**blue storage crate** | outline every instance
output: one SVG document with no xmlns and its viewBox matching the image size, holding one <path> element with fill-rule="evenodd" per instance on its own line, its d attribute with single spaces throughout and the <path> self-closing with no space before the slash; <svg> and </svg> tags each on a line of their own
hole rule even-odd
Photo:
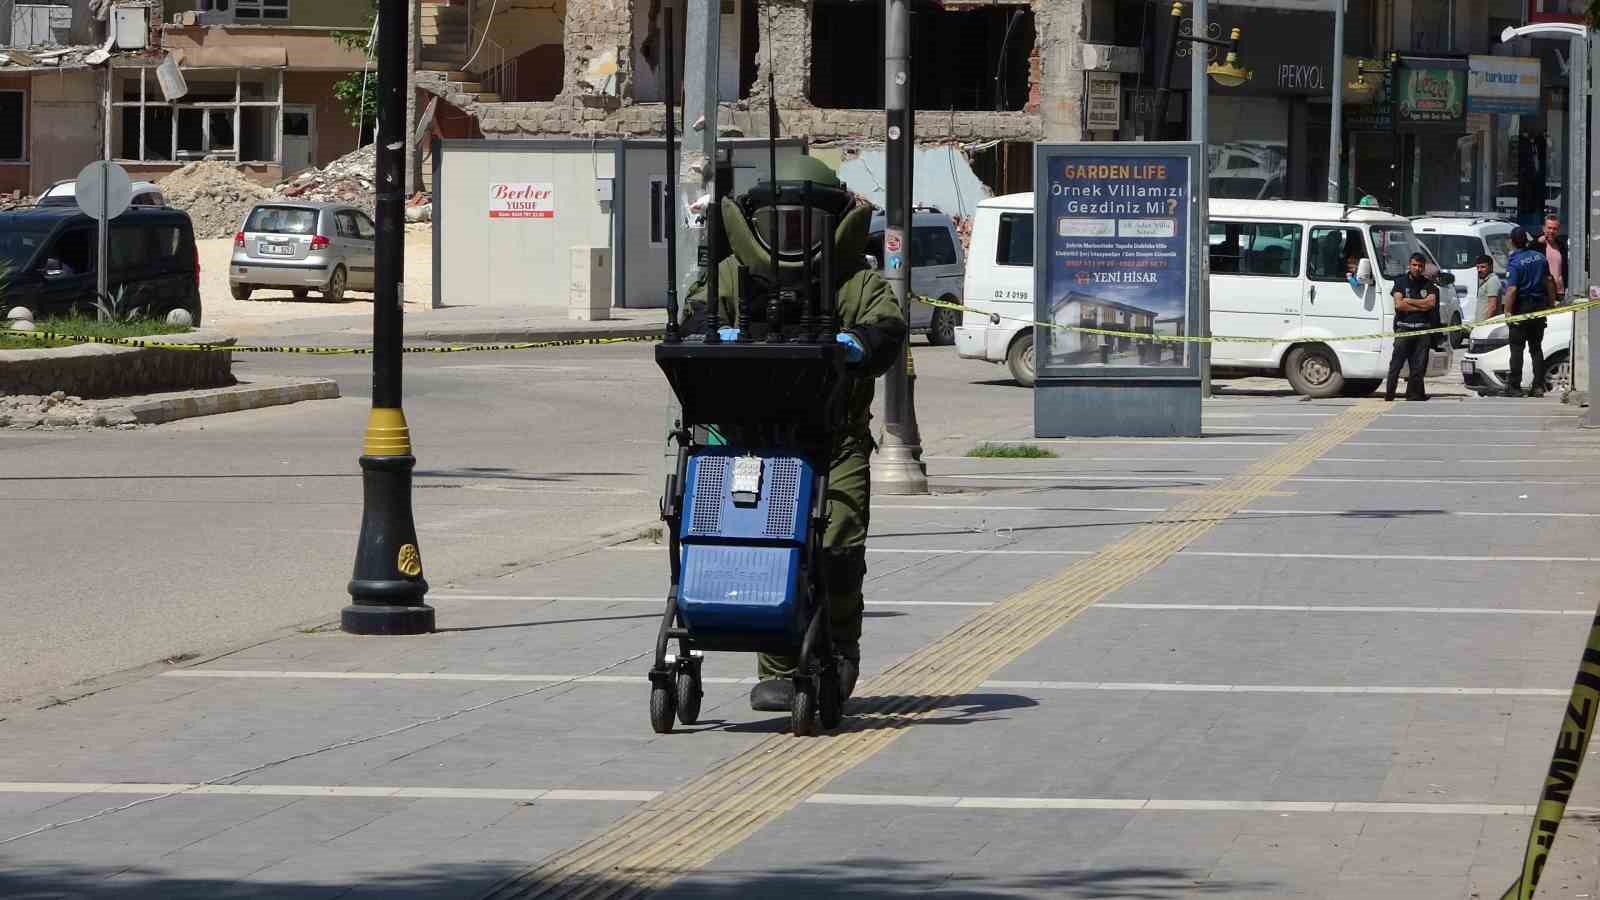
<svg viewBox="0 0 1600 900">
<path fill-rule="evenodd" d="M 721 447 L 700 449 L 688 460 L 681 532 L 682 565 L 678 607 L 685 624 L 692 632 L 714 632 L 773 637 L 786 635 L 797 641 L 804 626 L 800 589 L 800 570 L 807 541 L 814 490 L 814 468 L 803 458 L 766 452 L 747 453 Z M 751 454 L 762 459 L 763 469 L 757 493 L 750 502 L 738 502 L 731 492 L 735 459 Z"/>
</svg>

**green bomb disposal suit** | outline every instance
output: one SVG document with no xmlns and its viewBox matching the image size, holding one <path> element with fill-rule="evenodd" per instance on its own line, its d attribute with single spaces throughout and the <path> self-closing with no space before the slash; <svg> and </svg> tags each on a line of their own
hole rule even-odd
<svg viewBox="0 0 1600 900">
<path fill-rule="evenodd" d="M 851 377 L 847 422 L 834 447 L 829 474 L 824 549 L 832 634 L 839 654 L 849 663 L 845 694 L 853 688 L 862 626 L 866 536 L 868 532 L 870 495 L 869 455 L 874 448 L 869 425 L 875 378 L 889 370 L 900 357 L 908 329 L 890 285 L 865 265 L 864 252 L 872 209 L 849 194 L 830 168 L 811 157 L 799 157 L 780 163 L 777 175 L 781 194 L 776 200 L 780 239 L 771 239 L 773 192 L 770 184 L 758 184 L 740 199 L 723 199 L 720 215 L 733 253 L 719 263 L 719 316 L 724 325 L 746 326 L 738 321 L 737 268 L 745 265 L 755 297 L 764 297 L 771 288 L 771 246 L 777 243 L 783 283 L 794 286 L 804 277 L 798 216 L 826 212 L 835 215 L 836 318 L 840 331 L 853 334 L 865 350 L 864 359 L 848 368 Z M 756 708 L 787 708 L 786 702 L 761 706 L 756 699 L 768 682 L 777 679 L 786 691 L 797 662 L 793 658 L 762 654 L 757 669 L 763 683 L 751 695 Z M 690 286 L 690 331 L 702 326 L 706 313 L 704 280 Z M 794 205 L 796 184 L 809 180 L 813 186 L 811 207 Z M 813 227 L 812 270 L 820 277 L 821 228 Z M 753 304 L 753 315 L 765 315 L 765 300 Z M 784 315 L 788 323 L 797 320 L 801 311 L 790 309 Z"/>
</svg>

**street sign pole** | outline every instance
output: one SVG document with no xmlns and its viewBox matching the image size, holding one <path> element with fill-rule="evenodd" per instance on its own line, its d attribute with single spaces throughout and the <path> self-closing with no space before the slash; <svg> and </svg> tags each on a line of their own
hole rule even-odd
<svg viewBox="0 0 1600 900">
<path fill-rule="evenodd" d="M 131 181 L 123 168 L 108 160 L 103 159 L 88 164 L 80 171 L 74 186 L 74 195 L 80 211 L 97 220 L 97 307 L 103 302 L 109 302 L 109 222 L 127 210 L 131 201 Z M 101 312 L 100 317 L 105 319 L 105 313 Z"/>
<path fill-rule="evenodd" d="M 907 321 L 910 317 L 912 258 L 909 239 L 912 232 L 913 110 L 911 101 L 909 43 L 910 19 L 909 0 L 886 0 L 886 31 L 885 106 L 887 115 L 886 180 L 885 274 Z M 909 366 L 909 347 L 883 377 L 885 428 L 869 475 L 874 489 L 883 494 L 928 494 L 928 478 L 920 460 L 921 449 L 913 402 Z"/>
</svg>

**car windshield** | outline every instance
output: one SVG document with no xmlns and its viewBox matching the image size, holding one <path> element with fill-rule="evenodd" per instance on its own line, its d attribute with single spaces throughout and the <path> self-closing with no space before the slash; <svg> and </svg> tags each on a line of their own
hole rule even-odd
<svg viewBox="0 0 1600 900">
<path fill-rule="evenodd" d="M 1409 226 L 1373 226 L 1370 231 L 1377 254 L 1379 270 L 1383 277 L 1390 279 L 1397 278 L 1408 270 L 1410 255 L 1421 252 L 1430 257 Z"/>
<path fill-rule="evenodd" d="M 263 206 L 254 209 L 248 218 L 243 231 L 253 233 L 262 233 L 304 235 L 312 234 L 316 230 L 317 210 L 291 207 Z"/>
<path fill-rule="evenodd" d="M 38 250 L 45 242 L 49 234 L 48 230 L 7 228 L 0 231 L 0 266 L 11 272 L 23 270 L 33 258 Z"/>
</svg>

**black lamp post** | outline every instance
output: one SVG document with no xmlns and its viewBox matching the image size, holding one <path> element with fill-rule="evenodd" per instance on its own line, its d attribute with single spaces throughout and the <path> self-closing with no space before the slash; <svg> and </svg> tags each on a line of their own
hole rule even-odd
<svg viewBox="0 0 1600 900">
<path fill-rule="evenodd" d="M 1183 3 L 1174 1 L 1171 8 L 1169 31 L 1164 53 L 1157 56 L 1157 69 L 1154 80 L 1159 85 L 1147 136 L 1158 140 L 1159 130 L 1165 121 L 1171 90 L 1171 81 L 1178 44 L 1182 41 L 1219 47 L 1227 50 L 1225 62 L 1212 64 L 1205 69 L 1209 76 L 1226 86 L 1238 86 L 1249 80 L 1253 73 L 1239 66 L 1237 57 L 1241 36 L 1241 28 L 1233 27 L 1229 40 L 1218 40 L 1192 34 L 1182 34 Z"/>
<path fill-rule="evenodd" d="M 377 171 L 372 403 L 362 457 L 364 508 L 353 577 L 347 586 L 353 602 L 341 611 L 341 629 L 347 633 L 374 635 L 422 634 L 434 630 L 434 610 L 423 601 L 427 591 L 411 508 L 411 476 L 415 461 L 402 407 L 402 304 L 404 220 L 403 185 L 405 142 L 408 138 L 405 122 L 408 19 L 406 0 L 379 0 L 376 56 L 378 61 L 376 156 Z"/>
</svg>

